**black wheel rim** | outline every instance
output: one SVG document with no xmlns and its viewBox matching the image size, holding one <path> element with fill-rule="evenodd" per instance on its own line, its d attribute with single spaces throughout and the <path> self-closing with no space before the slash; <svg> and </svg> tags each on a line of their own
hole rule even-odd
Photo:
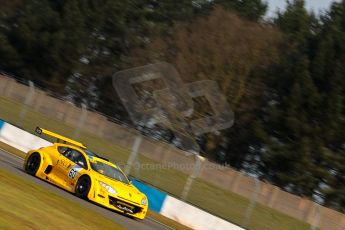
<svg viewBox="0 0 345 230">
<path fill-rule="evenodd" d="M 38 168 L 40 164 L 40 158 L 39 156 L 35 154 L 36 155 L 32 155 L 34 156 L 30 157 L 28 164 L 28 168 L 27 166 L 28 171 L 33 172 L 35 172 Z"/>
<path fill-rule="evenodd" d="M 82 195 L 83 195 L 87 192 L 88 188 L 88 181 L 85 179 L 81 179 L 83 180 L 80 180 L 77 186 L 77 193 L 78 193 Z"/>
</svg>

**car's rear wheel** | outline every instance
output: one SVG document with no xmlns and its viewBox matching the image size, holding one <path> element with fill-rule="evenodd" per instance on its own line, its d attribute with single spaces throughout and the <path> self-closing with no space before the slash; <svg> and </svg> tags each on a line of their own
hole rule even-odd
<svg viewBox="0 0 345 230">
<path fill-rule="evenodd" d="M 39 153 L 34 153 L 29 156 L 29 157 L 26 164 L 25 169 L 26 172 L 31 175 L 36 175 L 37 172 L 40 166 L 41 162 L 41 158 Z"/>
<path fill-rule="evenodd" d="M 87 199 L 89 191 L 91 186 L 91 182 L 88 176 L 83 176 L 79 178 L 75 188 L 75 195 L 83 199 Z"/>
</svg>

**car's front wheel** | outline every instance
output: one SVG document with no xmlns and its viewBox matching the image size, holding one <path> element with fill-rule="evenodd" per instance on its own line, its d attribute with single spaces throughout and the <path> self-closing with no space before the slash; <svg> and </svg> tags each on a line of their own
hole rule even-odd
<svg viewBox="0 0 345 230">
<path fill-rule="evenodd" d="M 91 182 L 88 176 L 83 176 L 79 178 L 75 188 L 75 195 L 83 199 L 87 199 L 89 191 L 91 186 Z"/>
<path fill-rule="evenodd" d="M 40 166 L 41 162 L 41 158 L 39 153 L 34 153 L 30 155 L 25 166 L 25 171 L 29 174 L 35 176 Z"/>
</svg>

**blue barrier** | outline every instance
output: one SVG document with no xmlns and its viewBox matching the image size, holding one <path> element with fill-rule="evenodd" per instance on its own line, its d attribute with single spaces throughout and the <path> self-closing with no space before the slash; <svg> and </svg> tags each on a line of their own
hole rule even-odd
<svg viewBox="0 0 345 230">
<path fill-rule="evenodd" d="M 0 119 L 0 131 L 3 126 L 5 122 L 4 121 Z"/>
<path fill-rule="evenodd" d="M 143 193 L 147 196 L 149 203 L 149 209 L 154 211 L 158 213 L 160 213 L 162 207 L 167 195 L 159 190 L 145 184 L 141 182 L 136 180 L 132 180 L 133 185 L 136 187 Z"/>
</svg>

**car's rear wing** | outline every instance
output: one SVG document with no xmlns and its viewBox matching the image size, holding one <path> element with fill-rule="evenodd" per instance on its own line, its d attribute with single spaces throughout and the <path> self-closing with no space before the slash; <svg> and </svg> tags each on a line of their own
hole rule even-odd
<svg viewBox="0 0 345 230">
<path fill-rule="evenodd" d="M 81 143 L 68 138 L 52 132 L 41 128 L 40 127 L 36 127 L 35 132 L 40 135 L 43 134 L 45 134 L 52 137 L 56 138 L 58 140 L 55 142 L 60 143 L 60 140 L 62 143 L 66 143 L 71 144 L 84 149 L 86 149 L 88 148 Z"/>
</svg>

